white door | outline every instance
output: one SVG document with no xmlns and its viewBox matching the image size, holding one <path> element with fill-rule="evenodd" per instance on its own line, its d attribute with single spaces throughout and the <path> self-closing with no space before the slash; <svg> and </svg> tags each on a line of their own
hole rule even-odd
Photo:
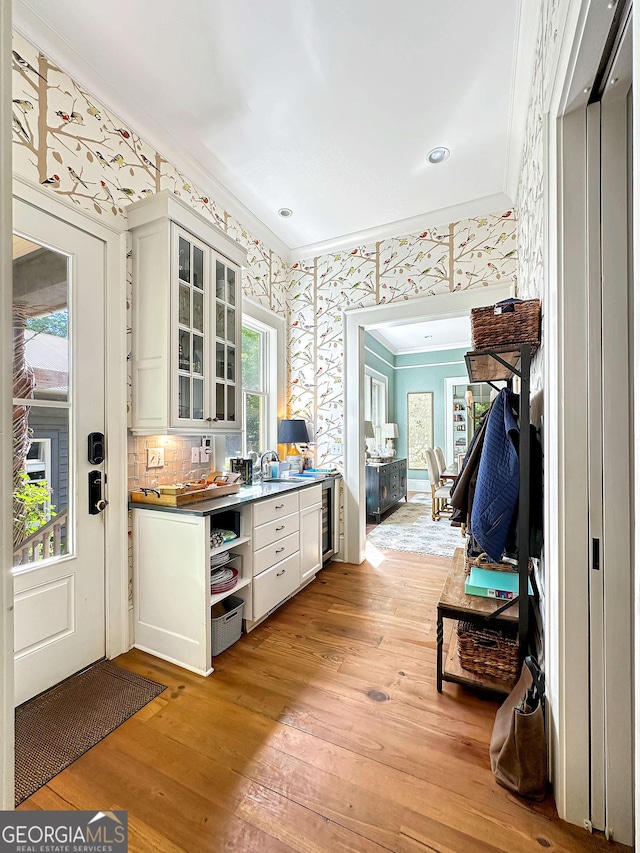
<svg viewBox="0 0 640 853">
<path fill-rule="evenodd" d="M 19 704 L 105 656 L 105 553 L 103 513 L 104 445 L 99 436 L 104 433 L 104 313 L 105 245 L 102 241 L 16 198 L 14 202 L 13 290 L 14 327 L 14 491 L 15 704 Z M 88 435 L 95 432 L 92 456 L 95 462 L 91 464 Z"/>
<path fill-rule="evenodd" d="M 633 781 L 632 766 L 632 624 L 631 435 L 631 311 L 632 267 L 630 254 L 631 238 L 631 16 L 622 25 L 600 95 L 587 109 L 589 265 L 589 396 L 587 413 L 589 428 L 589 529 L 591 541 L 589 588 L 591 775 L 590 808 L 592 825 L 625 844 L 632 844 Z"/>
</svg>

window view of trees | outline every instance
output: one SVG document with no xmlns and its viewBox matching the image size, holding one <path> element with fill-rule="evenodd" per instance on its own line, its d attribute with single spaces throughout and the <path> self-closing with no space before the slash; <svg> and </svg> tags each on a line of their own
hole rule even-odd
<svg viewBox="0 0 640 853">
<path fill-rule="evenodd" d="M 266 449 L 265 431 L 266 427 L 267 378 L 266 350 L 265 341 L 266 333 L 245 324 L 242 329 L 242 377 L 244 412 L 243 435 L 228 435 L 225 444 L 225 459 L 241 455 L 247 457 L 254 453 L 258 455 Z"/>
</svg>

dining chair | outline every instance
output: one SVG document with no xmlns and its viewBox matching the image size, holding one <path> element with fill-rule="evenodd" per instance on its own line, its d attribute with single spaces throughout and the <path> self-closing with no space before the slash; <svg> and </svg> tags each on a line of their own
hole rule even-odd
<svg viewBox="0 0 640 853">
<path fill-rule="evenodd" d="M 426 452 L 427 458 L 427 465 L 430 479 L 432 499 L 432 520 L 436 521 L 451 514 L 451 506 L 449 505 L 450 487 L 444 485 L 441 479 L 436 454 L 433 448 L 427 448 Z"/>
<path fill-rule="evenodd" d="M 456 479 L 457 474 L 447 469 L 444 453 L 440 446 L 436 446 L 434 449 L 440 476 L 440 480 L 445 483 L 448 481 L 452 481 Z"/>
</svg>

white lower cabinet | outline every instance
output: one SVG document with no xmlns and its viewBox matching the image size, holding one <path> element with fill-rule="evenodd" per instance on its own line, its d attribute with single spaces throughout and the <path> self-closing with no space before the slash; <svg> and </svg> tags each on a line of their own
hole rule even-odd
<svg viewBox="0 0 640 853">
<path fill-rule="evenodd" d="M 315 485 L 279 496 L 237 506 L 206 516 L 190 515 L 186 512 L 133 508 L 134 605 L 135 647 L 202 675 L 213 673 L 211 653 L 211 606 L 229 595 L 238 596 L 244 600 L 243 617 L 248 631 L 311 579 L 321 567 L 321 486 Z M 237 585 L 226 593 L 212 595 L 210 589 L 211 558 L 229 549 L 233 556 L 228 565 L 239 569 Z M 210 542 L 211 531 L 216 527 L 235 530 L 237 538 L 212 549 Z"/>
<path fill-rule="evenodd" d="M 254 578 L 253 591 L 254 620 L 260 619 L 294 593 L 300 585 L 300 555 L 297 550 L 295 553 L 264 571 Z"/>
<path fill-rule="evenodd" d="M 314 486 L 301 492 L 300 497 L 300 549 L 301 579 L 303 583 L 317 573 L 322 567 L 322 486 Z"/>
<path fill-rule="evenodd" d="M 134 603 L 134 646 L 202 675 L 208 675 L 213 671 L 211 652 L 211 606 L 231 594 L 244 600 L 243 617 L 250 620 L 252 603 L 251 587 L 252 575 L 250 537 L 251 521 L 250 506 L 237 511 L 208 516 L 191 516 L 187 514 L 140 509 L 133 509 Z M 225 550 L 230 550 L 235 556 L 228 565 L 236 567 L 239 573 L 237 585 L 228 593 L 212 595 L 210 589 L 210 558 Z M 239 537 L 224 546 L 211 549 L 210 532 L 214 526 L 229 528 L 231 520 Z"/>
<path fill-rule="evenodd" d="M 294 593 L 301 585 L 310 581 L 322 566 L 321 557 L 321 541 L 322 485 L 314 485 L 286 495 L 262 501 L 254 505 L 252 538 L 253 542 L 253 624 L 249 625 L 249 629 Z"/>
</svg>

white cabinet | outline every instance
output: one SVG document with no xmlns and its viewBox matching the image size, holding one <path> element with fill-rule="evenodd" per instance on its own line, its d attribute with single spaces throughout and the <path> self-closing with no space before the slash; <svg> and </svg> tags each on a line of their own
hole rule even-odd
<svg viewBox="0 0 640 853">
<path fill-rule="evenodd" d="M 322 486 L 315 485 L 254 502 L 221 509 L 208 516 L 189 515 L 187 511 L 134 508 L 133 513 L 134 603 L 135 647 L 205 676 L 213 671 L 211 655 L 211 607 L 231 594 L 244 600 L 243 617 L 248 631 L 312 579 L 321 567 L 321 538 Z M 227 550 L 233 555 L 228 565 L 238 569 L 239 577 L 233 590 L 211 595 L 210 580 L 213 559 Z M 209 547 L 213 528 L 232 529 L 237 537 L 216 548 Z"/>
<path fill-rule="evenodd" d="M 300 585 L 300 565 L 299 552 L 296 553 L 277 563 L 259 575 L 254 580 L 254 619 L 259 619 L 275 608 L 293 594 Z"/>
<path fill-rule="evenodd" d="M 289 597 L 302 585 L 311 580 L 322 566 L 321 547 L 322 489 L 319 484 L 254 504 L 252 540 L 253 544 L 253 622 L 257 622 Z"/>
<path fill-rule="evenodd" d="M 246 261 L 245 249 L 169 191 L 165 191 L 128 206 L 127 213 L 132 242 L 133 276 L 132 326 L 132 401 L 131 428 L 134 433 L 153 434 L 172 432 L 199 433 L 214 430 L 227 432 L 241 429 L 241 267 Z"/>
<path fill-rule="evenodd" d="M 301 583 L 315 575 L 322 567 L 322 487 L 319 485 L 300 491 L 300 549 Z"/>
<path fill-rule="evenodd" d="M 260 620 L 272 610 L 295 592 L 300 585 L 299 519 L 299 493 L 295 491 L 262 501 L 254 504 L 252 537 L 253 549 L 253 621 Z"/>
<path fill-rule="evenodd" d="M 251 521 L 250 505 L 238 511 L 224 511 L 219 515 L 201 517 L 178 513 L 139 509 L 133 510 L 134 574 L 134 643 L 136 647 L 202 675 L 208 675 L 213 671 L 211 653 L 211 606 L 231 594 L 244 599 L 243 619 L 252 620 L 252 574 L 250 537 Z M 229 563 L 239 570 L 238 584 L 231 591 L 212 595 L 210 589 L 210 557 L 228 549 L 237 556 Z M 213 550 L 210 546 L 211 527 L 229 527 L 231 521 L 241 534 L 234 540 Z"/>
</svg>

